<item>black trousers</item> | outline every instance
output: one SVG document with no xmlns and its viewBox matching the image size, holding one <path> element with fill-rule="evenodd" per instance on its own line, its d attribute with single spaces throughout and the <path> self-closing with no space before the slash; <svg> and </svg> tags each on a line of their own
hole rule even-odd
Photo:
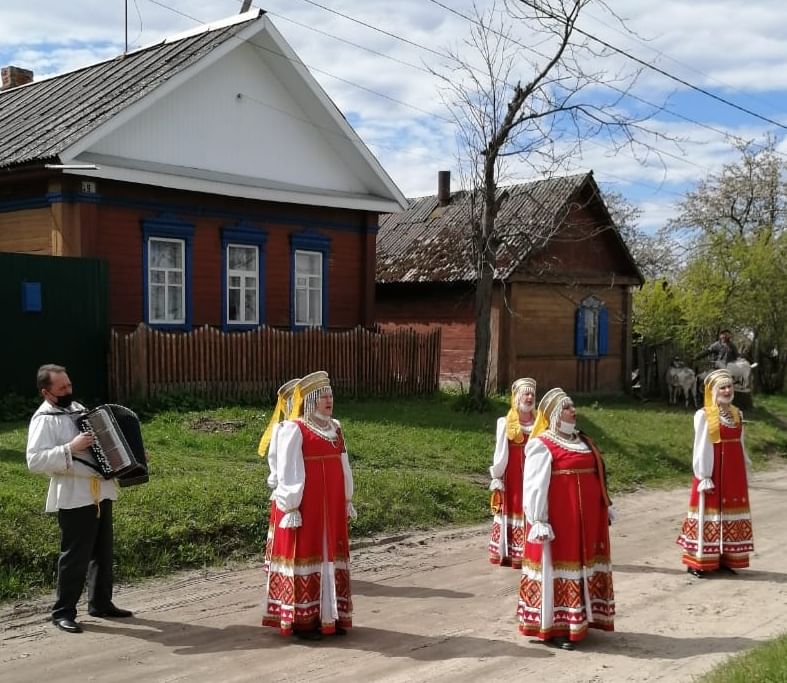
<svg viewBox="0 0 787 683">
<path fill-rule="evenodd" d="M 105 499 L 100 502 L 100 516 L 97 516 L 97 506 L 93 505 L 78 508 L 58 510 L 58 518 L 61 534 L 60 556 L 58 560 L 57 593 L 52 615 L 53 619 L 76 619 L 77 607 L 87 578 L 89 609 L 104 610 L 112 604 L 113 581 L 113 539 L 112 500 Z"/>
</svg>

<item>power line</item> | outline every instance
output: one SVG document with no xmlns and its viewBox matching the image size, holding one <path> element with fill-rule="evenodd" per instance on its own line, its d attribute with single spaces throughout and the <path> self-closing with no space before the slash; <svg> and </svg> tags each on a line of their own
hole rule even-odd
<svg viewBox="0 0 787 683">
<path fill-rule="evenodd" d="M 278 57 L 303 66 L 352 86 L 419 112 L 427 116 L 449 123 L 454 123 L 451 120 L 366 87 L 321 69 L 307 65 L 300 59 L 294 60 L 280 52 L 258 44 L 248 39 L 243 39 L 233 36 L 232 38 Z M 283 114 L 329 133 L 338 134 L 334 131 L 319 125 L 244 93 L 239 93 L 244 99 L 248 99 L 258 104 L 278 111 Z M 147 0 L 154 4 L 187 18 L 201 25 L 208 25 L 206 22 L 157 0 Z M 653 148 L 656 153 L 665 155 L 705 171 L 710 170 L 685 158 Z M 447 57 L 444 54 L 406 39 L 401 39 L 405 42 L 433 53 L 442 57 Z M 403 150 L 381 143 L 371 143 L 376 147 L 387 149 L 400 154 Z M 329 33 L 320 32 L 327 36 L 343 42 L 347 42 L 355 47 L 364 48 Z M 330 12 L 337 14 L 349 20 L 373 28 L 369 25 L 342 14 L 326 8 Z M 656 189 L 651 185 L 637 181 L 626 180 L 631 184 L 652 189 Z M 593 140 L 584 141 L 610 151 L 609 147 Z M 376 28 L 374 29 L 392 37 L 399 38 L 393 33 Z M 322 6 L 312 0 L 302 0 L 308 3 L 322 8 Z M 382 57 L 391 58 L 386 55 L 372 51 Z M 436 157 L 423 156 L 438 161 L 442 161 Z M 667 190 L 662 191 L 678 194 Z"/>
<path fill-rule="evenodd" d="M 737 104 L 675 75 L 661 68 L 649 63 L 622 49 L 617 47 L 602 39 L 574 25 L 573 30 L 580 34 L 621 55 L 671 80 L 735 109 L 785 130 L 787 130 L 787 126 L 747 108 Z M 555 20 L 561 20 L 558 16 L 530 0 L 517 0 L 521 3 Z M 429 0 L 437 4 L 443 5 L 435 0 Z"/>
<path fill-rule="evenodd" d="M 371 25 L 350 15 L 336 11 L 312 0 L 302 0 L 302 1 L 336 15 L 342 18 L 394 38 L 414 47 L 424 50 L 446 59 L 452 59 L 451 55 L 443 53 L 408 39 L 403 38 L 392 32 Z M 722 135 L 727 139 L 737 139 L 728 132 L 690 118 L 644 99 L 608 83 L 599 82 L 599 84 L 621 94 L 668 113 L 694 124 L 708 129 Z M 376 55 L 405 65 L 433 75 L 431 71 L 358 44 L 335 35 L 298 22 L 278 14 L 270 13 L 281 18 L 299 25 L 308 30 L 314 31 L 332 39 L 366 51 Z M 652 147 L 656 152 L 663 155 L 693 166 L 707 172 L 708 168 L 701 166 L 683 157 Z M 464 19 L 476 23 L 473 19 L 439 2 L 434 3 Z M 528 50 L 542 57 L 547 57 L 534 49 L 499 33 L 503 37 Z"/>
</svg>

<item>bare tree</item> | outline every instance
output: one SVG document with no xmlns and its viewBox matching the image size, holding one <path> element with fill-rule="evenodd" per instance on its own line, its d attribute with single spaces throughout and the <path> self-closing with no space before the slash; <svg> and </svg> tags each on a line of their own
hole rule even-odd
<svg viewBox="0 0 787 683">
<path fill-rule="evenodd" d="M 680 269 L 676 256 L 678 250 L 671 235 L 663 228 L 654 234 L 648 234 L 639 225 L 642 209 L 618 192 L 606 190 L 603 197 L 616 227 L 645 279 L 650 280 L 661 278 L 670 280 L 677 276 Z"/>
<path fill-rule="evenodd" d="M 664 136 L 643 126 L 654 111 L 636 117 L 626 113 L 621 105 L 638 75 L 637 71 L 619 74 L 592 66 L 612 55 L 575 30 L 577 20 L 592 0 L 504 0 L 504 6 L 475 12 L 464 51 L 451 51 L 451 68 L 437 75 L 444 79 L 443 98 L 456 123 L 460 155 L 460 179 L 472 197 L 469 223 L 475 274 L 475 345 L 469 392 L 471 405 L 480 409 L 486 396 L 491 336 L 490 316 L 493 287 L 504 231 L 516 229 L 516 220 L 500 226 L 497 219 L 508 193 L 500 190 L 501 181 L 510 180 L 512 171 L 527 169 L 531 174 L 545 178 L 567 169 L 586 141 L 599 137 L 613 151 L 627 146 L 640 161 L 654 154 L 654 141 Z M 553 222 L 532 240 L 534 247 L 545 243 L 561 227 Z M 608 9 L 605 4 L 596 0 L 593 5 Z M 528 38 L 518 37 L 524 29 Z"/>
</svg>

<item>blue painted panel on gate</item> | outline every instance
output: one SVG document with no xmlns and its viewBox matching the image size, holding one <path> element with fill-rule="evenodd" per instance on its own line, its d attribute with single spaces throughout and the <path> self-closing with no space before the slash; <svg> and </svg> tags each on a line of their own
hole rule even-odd
<svg viewBox="0 0 787 683">
<path fill-rule="evenodd" d="M 40 282 L 22 282 L 22 312 L 37 313 L 42 312 L 42 294 Z"/>
</svg>

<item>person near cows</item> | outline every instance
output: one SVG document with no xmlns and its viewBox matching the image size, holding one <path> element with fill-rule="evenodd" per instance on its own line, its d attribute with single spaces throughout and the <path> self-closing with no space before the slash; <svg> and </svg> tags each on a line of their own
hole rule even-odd
<svg viewBox="0 0 787 683">
<path fill-rule="evenodd" d="M 525 450 L 524 487 L 524 505 L 527 522 L 527 532 L 517 611 L 520 633 L 569 650 L 587 635 L 588 628 L 614 631 L 615 604 L 610 553 L 609 525 L 614 516 L 606 486 L 604 461 L 597 447 L 585 434 L 576 430 L 576 412 L 572 399 L 559 387 L 546 392 L 539 403 L 536 420 Z"/>
<path fill-rule="evenodd" d="M 313 641 L 330 634 L 345 635 L 352 623 L 348 519 L 357 517 L 352 502 L 353 482 L 341 424 L 333 418 L 333 397 L 328 374 L 321 370 L 301 378 L 294 389 L 292 414 L 297 414 L 302 400 L 304 416 L 283 422 L 278 430 L 275 501 L 280 517 L 273 541 L 263 605 L 262 625 L 278 628 L 282 635 L 296 635 Z"/>
<path fill-rule="evenodd" d="M 277 469 L 277 458 L 278 434 L 281 424 L 280 420 L 291 418 L 292 404 L 293 395 L 300 378 L 294 378 L 282 385 L 277 392 L 277 402 L 267 427 L 261 438 L 258 447 L 258 453 L 262 458 L 267 457 L 269 472 L 267 483 L 271 491 L 270 497 L 271 507 L 270 511 L 263 569 L 267 573 L 269 568 L 274 536 L 281 515 L 275 502 L 276 498 L 275 490 L 278 484 Z"/>
<path fill-rule="evenodd" d="M 693 480 L 690 493 L 688 510 L 677 542 L 683 549 L 682 561 L 688 572 L 699 578 L 706 576 L 708 572 L 719 570 L 735 574 L 736 570 L 749 566 L 749 553 L 753 551 L 753 538 L 747 476 L 748 458 L 743 445 L 743 418 L 741 412 L 732 402 L 734 394 L 732 375 L 726 370 L 718 369 L 706 375 L 704 389 L 704 406 L 694 416 Z"/>
<path fill-rule="evenodd" d="M 521 378 L 514 382 L 511 389 L 510 406 L 507 415 L 497 420 L 496 443 L 490 474 L 491 505 L 493 520 L 488 550 L 490 563 L 521 569 L 524 546 L 524 519 L 522 503 L 523 485 L 524 450 L 533 425 L 536 391 L 536 381 L 531 378 Z"/>
<path fill-rule="evenodd" d="M 719 339 L 694 357 L 694 361 L 699 360 L 706 357 L 710 357 L 717 367 L 724 367 L 729 363 L 734 362 L 739 358 L 739 353 L 737 348 L 731 339 L 731 333 L 729 329 L 722 329 L 719 334 Z"/>
</svg>

